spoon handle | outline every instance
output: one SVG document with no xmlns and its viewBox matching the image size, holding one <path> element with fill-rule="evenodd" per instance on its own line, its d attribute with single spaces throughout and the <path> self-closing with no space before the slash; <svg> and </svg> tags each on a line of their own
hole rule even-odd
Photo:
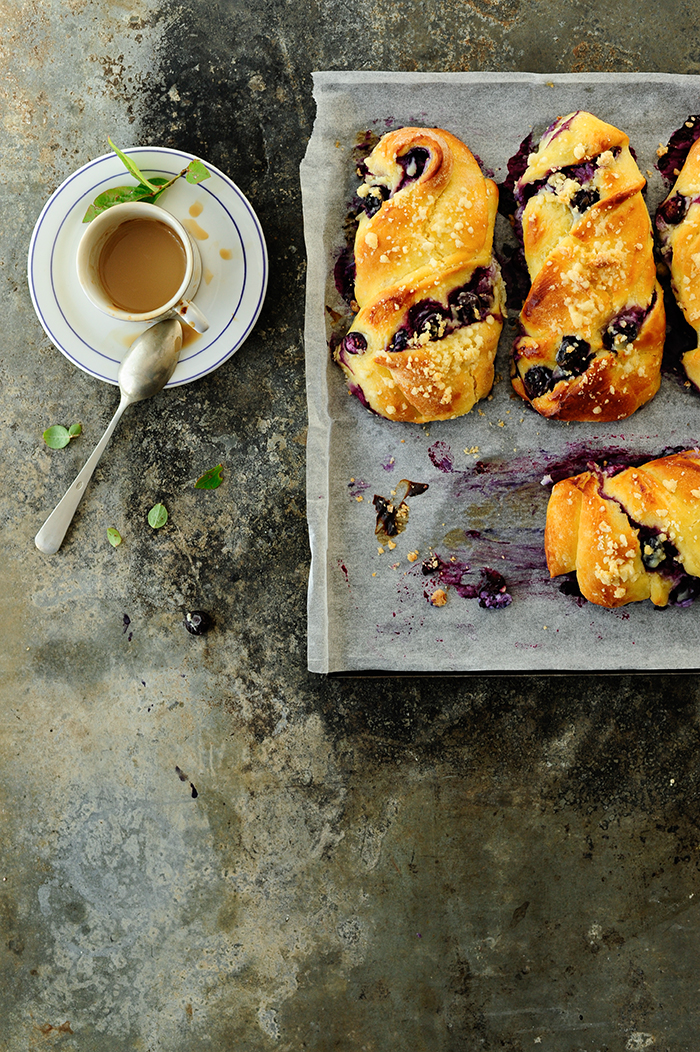
<svg viewBox="0 0 700 1052">
<path fill-rule="evenodd" d="M 89 458 L 63 497 L 36 535 L 35 540 L 36 547 L 45 554 L 55 554 L 60 547 L 77 508 L 103 452 L 120 418 L 131 399 L 123 397 L 105 432 Z"/>
</svg>

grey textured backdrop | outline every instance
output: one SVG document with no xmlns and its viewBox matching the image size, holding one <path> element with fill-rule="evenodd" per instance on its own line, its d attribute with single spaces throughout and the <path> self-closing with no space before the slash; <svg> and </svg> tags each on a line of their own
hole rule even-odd
<svg viewBox="0 0 700 1052">
<path fill-rule="evenodd" d="M 305 400 L 302 335 L 305 267 L 298 170 L 314 120 L 311 69 L 634 71 L 698 72 L 698 3 L 448 0 L 431 12 L 418 0 L 395 4 L 259 0 L 158 5 L 147 0 L 5 0 L 0 44 L 2 349 L 0 353 L 3 630 L 0 711 L 0 1047 L 10 1052 L 49 1048 L 83 1052 L 213 1052 L 550 1050 L 554 1052 L 697 1052 L 699 687 L 696 676 L 323 679 L 306 672 L 305 609 L 308 562 L 304 485 Z M 115 391 L 74 369 L 45 336 L 32 309 L 25 275 L 29 238 L 44 200 L 75 168 L 107 150 L 107 134 L 122 145 L 155 144 L 190 150 L 227 172 L 248 196 L 262 221 L 270 253 L 270 286 L 257 329 L 235 359 L 207 378 L 141 405 L 122 421 L 60 555 L 49 559 L 35 551 L 32 536 L 102 433 L 115 407 Z M 45 426 L 81 420 L 84 434 L 63 451 L 50 451 L 41 440 Z M 185 609 L 211 610 L 217 628 L 198 640 L 181 627 Z M 194 493 L 190 479 L 221 461 L 226 483 L 213 493 Z M 159 498 L 169 506 L 170 522 L 156 534 L 144 525 L 147 509 Z M 118 522 L 125 539 L 118 550 L 108 546 L 104 527 Z"/>
</svg>

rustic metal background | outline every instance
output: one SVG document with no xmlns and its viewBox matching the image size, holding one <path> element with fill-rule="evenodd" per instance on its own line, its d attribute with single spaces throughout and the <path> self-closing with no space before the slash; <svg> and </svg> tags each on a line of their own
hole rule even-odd
<svg viewBox="0 0 700 1052">
<path fill-rule="evenodd" d="M 0 430 L 3 628 L 0 650 L 0 1047 L 10 1052 L 48 1048 L 84 1052 L 214 1052 L 550 1050 L 554 1052 L 698 1051 L 698 712 L 700 696 L 696 675 L 373 679 L 325 679 L 306 672 L 305 608 L 308 561 L 304 483 L 306 413 L 302 338 L 305 266 L 298 172 L 313 121 L 312 69 L 610 71 L 698 72 L 698 3 L 446 0 L 444 4 L 261 0 L 175 3 L 0 0 L 1 232 Z M 120 145 L 154 144 L 190 150 L 228 173 L 248 196 L 263 223 L 270 253 L 270 291 L 255 333 L 232 361 L 208 377 L 132 410 L 119 427 L 60 555 L 45 558 L 33 546 L 34 533 L 98 440 L 115 407 L 115 390 L 77 371 L 49 342 L 34 315 L 25 278 L 29 237 L 45 199 L 75 168 L 106 151 L 108 134 Z M 81 420 L 84 435 L 56 453 L 41 442 L 47 425 Z M 200 640 L 185 633 L 181 617 L 193 607 L 211 611 L 217 628 Z M 190 479 L 221 461 L 226 483 L 213 493 L 194 493 Z M 155 500 L 167 503 L 171 521 L 156 534 L 143 523 Z M 126 539 L 115 551 L 104 536 L 117 509 Z"/>
</svg>

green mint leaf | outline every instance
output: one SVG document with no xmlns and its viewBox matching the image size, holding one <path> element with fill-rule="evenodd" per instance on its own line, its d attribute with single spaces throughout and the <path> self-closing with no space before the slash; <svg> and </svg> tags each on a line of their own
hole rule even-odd
<svg viewBox="0 0 700 1052">
<path fill-rule="evenodd" d="M 110 544 L 114 547 L 116 547 L 122 543 L 122 538 L 119 532 L 116 528 L 108 527 L 106 532 Z"/>
<path fill-rule="evenodd" d="M 200 489 L 216 489 L 223 481 L 222 475 L 223 465 L 219 464 L 214 468 L 208 470 L 196 481 L 195 488 Z"/>
<path fill-rule="evenodd" d="M 82 425 L 79 423 L 75 423 L 68 429 L 61 425 L 53 425 L 43 432 L 43 439 L 50 448 L 58 449 L 66 447 L 72 438 L 76 437 L 82 433 Z"/>
<path fill-rule="evenodd" d="M 162 503 L 158 503 L 151 508 L 148 514 L 148 523 L 152 528 L 157 529 L 163 526 L 167 522 L 168 516 L 167 510 Z"/>
<path fill-rule="evenodd" d="M 66 428 L 60 425 L 53 425 L 43 432 L 43 438 L 45 442 L 50 448 L 57 449 L 63 448 L 69 444 L 71 436 Z"/>
<path fill-rule="evenodd" d="M 203 163 L 197 159 L 193 159 L 185 170 L 185 177 L 187 182 L 191 184 L 197 184 L 210 177 L 210 173 Z"/>
<path fill-rule="evenodd" d="M 149 189 L 150 192 L 155 193 L 157 188 L 140 170 L 136 164 L 112 142 L 111 138 L 107 137 L 110 146 L 120 159 L 125 166 L 137 180 L 141 184 Z"/>
<path fill-rule="evenodd" d="M 113 187 L 100 194 L 88 208 L 83 219 L 83 223 L 89 223 L 98 215 L 113 205 L 135 201 L 146 201 L 150 203 L 155 203 L 166 188 L 170 185 L 173 180 L 168 180 L 162 177 L 154 177 L 152 183 L 160 188 L 154 193 L 144 185 Z"/>
</svg>

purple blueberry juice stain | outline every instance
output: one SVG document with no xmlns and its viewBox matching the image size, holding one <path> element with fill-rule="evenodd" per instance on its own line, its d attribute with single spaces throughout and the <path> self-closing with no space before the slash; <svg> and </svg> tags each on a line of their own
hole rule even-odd
<svg viewBox="0 0 700 1052">
<path fill-rule="evenodd" d="M 350 588 L 349 576 L 348 571 L 346 566 L 342 560 L 338 559 L 337 562 L 338 569 L 340 570 L 344 578 L 346 585 Z"/>
<path fill-rule="evenodd" d="M 454 460 L 449 446 L 443 440 L 437 440 L 428 450 L 428 455 L 431 462 L 438 470 L 446 474 L 452 473 L 454 469 Z"/>
<path fill-rule="evenodd" d="M 348 484 L 348 491 L 349 495 L 352 499 L 356 500 L 366 492 L 369 488 L 369 484 L 362 479 L 356 478 L 352 478 Z"/>
<path fill-rule="evenodd" d="M 666 151 L 658 160 L 657 167 L 664 180 L 669 184 L 674 183 L 677 177 L 677 173 L 681 170 L 694 143 L 700 135 L 700 117 L 691 114 L 686 120 L 683 125 L 673 133 L 667 145 Z"/>
<path fill-rule="evenodd" d="M 506 580 L 501 573 L 487 566 L 482 567 L 477 578 L 475 577 L 469 564 L 452 557 L 447 560 L 436 553 L 424 561 L 421 568 L 423 574 L 432 578 L 433 588 L 424 590 L 425 597 L 429 602 L 436 586 L 452 590 L 463 599 L 478 599 L 478 605 L 484 609 L 503 609 L 512 604 L 513 598 L 507 590 Z"/>
</svg>

